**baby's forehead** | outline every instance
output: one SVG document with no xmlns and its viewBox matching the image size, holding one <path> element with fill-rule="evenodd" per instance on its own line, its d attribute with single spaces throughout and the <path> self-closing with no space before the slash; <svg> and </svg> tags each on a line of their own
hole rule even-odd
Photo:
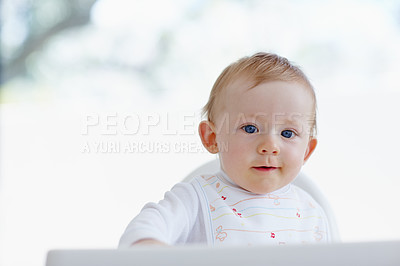
<svg viewBox="0 0 400 266">
<path fill-rule="evenodd" d="M 223 111 L 218 115 L 218 124 L 228 122 L 237 125 L 244 123 L 266 124 L 281 125 L 289 125 L 287 124 L 295 125 L 308 124 L 312 122 L 314 118 L 314 114 L 310 112 L 309 113 L 289 112 L 278 112 L 264 113 L 260 112 L 255 114 L 249 113 L 239 112 L 235 113 Z"/>
<path fill-rule="evenodd" d="M 267 80 L 258 80 L 254 78 L 243 75 L 231 80 L 227 86 L 221 90 L 221 98 L 228 97 L 231 95 L 238 94 L 242 94 L 258 86 L 268 83 L 277 83 L 286 84 L 290 86 L 296 85 L 298 89 L 303 89 L 304 93 L 308 93 L 309 95 L 313 95 L 313 88 L 306 82 L 300 79 L 292 80 L 275 79 Z"/>
<path fill-rule="evenodd" d="M 224 115 L 223 112 L 229 113 L 232 115 L 246 116 L 250 118 L 255 117 L 258 119 L 266 119 L 270 120 L 271 115 L 276 118 L 290 117 L 287 119 L 294 119 L 298 120 L 301 115 L 305 116 L 311 114 L 315 113 L 315 102 L 313 98 L 311 89 L 304 85 L 298 82 L 276 81 L 270 81 L 259 84 L 244 79 L 240 79 L 226 87 L 219 97 L 218 102 L 218 108 L 215 109 L 215 115 L 218 116 Z"/>
<path fill-rule="evenodd" d="M 231 102 L 235 99 L 244 99 L 249 98 L 249 95 L 257 93 L 256 91 L 263 93 L 268 93 L 268 98 L 273 99 L 275 98 L 290 97 L 294 94 L 303 96 L 305 95 L 309 96 L 312 101 L 312 105 L 315 106 L 314 89 L 307 84 L 301 81 L 270 80 L 258 83 L 257 81 L 241 78 L 235 80 L 223 89 L 217 99 L 223 101 L 219 103 L 227 102 Z M 286 91 L 286 95 L 278 94 L 273 92 L 281 92 L 282 90 Z M 271 89 L 271 93 L 265 92 Z M 257 102 L 258 98 L 256 96 L 255 101 Z M 288 91 L 287 88 L 291 88 Z"/>
</svg>

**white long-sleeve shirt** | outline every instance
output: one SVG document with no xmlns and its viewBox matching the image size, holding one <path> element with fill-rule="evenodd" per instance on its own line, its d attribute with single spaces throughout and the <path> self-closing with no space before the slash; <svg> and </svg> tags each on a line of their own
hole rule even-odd
<svg viewBox="0 0 400 266">
<path fill-rule="evenodd" d="M 189 183 L 179 183 L 166 193 L 164 199 L 157 203 L 149 203 L 145 205 L 139 215 L 130 222 L 120 241 L 119 247 L 127 247 L 138 240 L 152 238 L 171 245 L 192 244 L 220 245 L 227 244 L 252 245 L 257 244 L 274 244 L 278 245 L 294 243 L 331 242 L 328 221 L 323 210 L 309 194 L 294 185 L 290 184 L 271 193 L 262 195 L 249 192 L 236 185 L 223 171 L 213 175 L 205 175 L 196 177 Z"/>
</svg>

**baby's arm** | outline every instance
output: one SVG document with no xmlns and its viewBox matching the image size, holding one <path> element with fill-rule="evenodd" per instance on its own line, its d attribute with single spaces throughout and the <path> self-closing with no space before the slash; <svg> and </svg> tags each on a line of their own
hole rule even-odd
<svg viewBox="0 0 400 266">
<path fill-rule="evenodd" d="M 158 204 L 154 203 L 149 203 L 144 206 L 139 215 L 134 218 L 128 226 L 120 241 L 120 247 L 128 247 L 134 245 L 154 244 L 163 245 L 171 245 L 179 243 L 185 243 L 196 220 L 199 209 L 198 197 L 193 185 L 186 183 L 180 183 L 173 187 Z"/>
<path fill-rule="evenodd" d="M 142 239 L 138 241 L 136 241 L 136 242 L 132 244 L 132 246 L 141 245 L 155 245 L 162 246 L 166 246 L 168 245 L 160 241 L 153 239 Z"/>
</svg>

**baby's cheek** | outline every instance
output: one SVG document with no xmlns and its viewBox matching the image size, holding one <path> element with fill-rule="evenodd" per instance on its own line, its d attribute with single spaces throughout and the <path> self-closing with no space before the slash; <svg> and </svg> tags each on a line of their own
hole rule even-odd
<svg viewBox="0 0 400 266">
<path fill-rule="evenodd" d="M 230 168 L 231 169 L 235 169 L 245 162 L 247 161 L 246 158 L 247 153 L 243 146 L 238 143 L 234 141 L 227 141 L 226 144 L 225 149 L 222 151 L 221 149 L 220 156 L 223 161 L 224 161 L 224 165 Z"/>
<path fill-rule="evenodd" d="M 225 159 L 227 163 L 232 164 L 236 164 L 238 160 L 239 161 L 242 161 L 242 156 L 243 158 L 244 154 L 243 150 L 238 147 L 234 145 L 228 145 L 227 150 L 224 154 Z"/>
<path fill-rule="evenodd" d="M 283 155 L 286 159 L 286 162 L 292 165 L 303 165 L 304 153 L 302 150 L 298 149 L 287 149 L 289 150 L 285 150 Z"/>
<path fill-rule="evenodd" d="M 229 134 L 222 134 L 218 137 L 217 138 L 217 142 L 221 153 L 229 153 L 236 152 L 237 148 L 241 145 L 238 145 L 238 141 L 234 138 L 236 137 Z"/>
</svg>

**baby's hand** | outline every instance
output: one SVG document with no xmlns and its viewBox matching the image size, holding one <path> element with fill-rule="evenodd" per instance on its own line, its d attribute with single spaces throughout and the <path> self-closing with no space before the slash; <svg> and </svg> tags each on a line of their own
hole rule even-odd
<svg viewBox="0 0 400 266">
<path fill-rule="evenodd" d="M 169 246 L 163 242 L 153 239 L 142 239 L 140 240 L 139 240 L 132 244 L 131 246 L 150 245 L 163 246 Z"/>
</svg>

